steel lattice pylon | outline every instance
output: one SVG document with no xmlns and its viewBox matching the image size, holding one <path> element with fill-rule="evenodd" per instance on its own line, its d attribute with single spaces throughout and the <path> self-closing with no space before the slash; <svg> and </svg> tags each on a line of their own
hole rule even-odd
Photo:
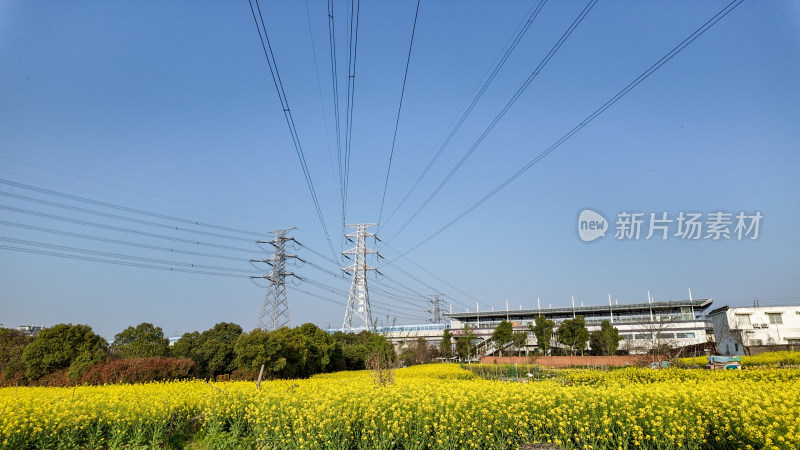
<svg viewBox="0 0 800 450">
<path fill-rule="evenodd" d="M 352 255 L 353 265 L 341 269 L 352 276 L 352 281 L 342 328 L 342 331 L 347 332 L 365 330 L 371 330 L 373 326 L 367 284 L 366 272 L 377 269 L 367 266 L 366 259 L 367 254 L 375 254 L 379 252 L 366 248 L 366 237 L 377 237 L 372 233 L 365 231 L 378 224 L 359 224 L 355 225 L 345 225 L 349 228 L 355 228 L 355 232 L 346 235 L 347 239 L 356 243 L 355 248 L 343 252 L 344 256 Z"/>
<path fill-rule="evenodd" d="M 428 321 L 432 323 L 439 323 L 442 321 L 441 312 L 441 307 L 440 309 L 441 301 L 440 296 L 436 293 L 431 300 L 428 300 L 428 302 L 432 303 L 433 307 L 431 310 L 427 310 L 427 312 L 431 313 L 432 317 Z"/>
<path fill-rule="evenodd" d="M 287 237 L 286 233 L 295 228 L 281 229 L 269 232 L 276 237 L 270 241 L 259 241 L 259 243 L 271 243 L 275 248 L 271 259 L 258 261 L 268 263 L 271 267 L 271 273 L 260 278 L 265 278 L 270 282 L 257 322 L 257 327 L 269 331 L 273 331 L 279 328 L 291 326 L 290 315 L 285 283 L 285 277 L 290 276 L 297 276 L 293 273 L 285 271 L 286 258 L 299 258 L 295 255 L 286 254 L 286 241 L 294 241 L 294 237 Z"/>
</svg>

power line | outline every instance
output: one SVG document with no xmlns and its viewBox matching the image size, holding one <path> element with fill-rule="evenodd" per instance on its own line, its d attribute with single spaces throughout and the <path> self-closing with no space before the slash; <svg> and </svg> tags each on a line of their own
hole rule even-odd
<svg viewBox="0 0 800 450">
<path fill-rule="evenodd" d="M 131 222 L 155 227 L 221 238 L 245 242 L 252 242 L 252 239 L 233 236 L 199 230 L 196 230 L 139 219 L 79 207 L 45 200 L 3 191 L 0 191 L 0 195 L 16 199 L 63 209 L 66 209 L 82 213 Z"/>
<path fill-rule="evenodd" d="M 0 158 L 60 174 L 111 187 L 172 202 L 221 213 L 251 220 L 262 221 L 262 219 L 235 213 L 188 202 L 174 199 L 167 197 L 114 184 L 101 181 L 60 170 L 0 155 Z M 38 178 L 9 171 L 4 171 L 15 175 L 39 181 L 44 181 L 50 184 L 61 186 L 96 194 L 98 193 L 89 190 L 77 188 L 48 180 L 43 180 Z M 209 226 L 227 231 L 238 232 L 260 236 L 262 233 L 255 231 L 247 230 L 243 230 L 215 225 L 205 224 L 201 226 Z M 190 221 L 190 223 L 199 224 L 198 222 Z M 63 195 L 59 191 L 58 195 Z"/>
<path fill-rule="evenodd" d="M 258 32 L 261 45 L 268 63 L 269 68 L 283 111 L 286 122 L 310 193 L 321 225 L 329 245 L 331 252 L 335 260 L 336 256 L 330 237 L 318 200 L 302 148 L 284 88 L 279 74 L 277 65 L 263 18 L 258 0 L 255 0 L 259 18 L 256 18 L 256 10 L 254 9 L 252 0 L 248 0 L 250 7 Z"/>
<path fill-rule="evenodd" d="M 321 84 L 318 61 L 315 47 L 309 4 L 308 0 L 305 0 L 306 15 L 310 39 L 313 59 L 315 68 L 315 73 L 319 95 L 323 122 L 329 159 L 331 164 L 331 171 L 333 171 L 333 164 L 329 130 L 327 124 L 327 118 L 325 112 L 325 107 Z"/>
<path fill-rule="evenodd" d="M 726 6 L 655 63 L 602 105 L 536 157 L 467 209 L 445 225 L 396 259 L 403 257 L 426 243 L 457 222 L 478 207 L 552 152 L 605 111 L 662 66 L 728 14 L 745 0 L 734 0 Z"/>
<path fill-rule="evenodd" d="M 482 83 L 473 91 L 471 99 L 467 103 L 466 107 L 454 122 L 455 124 L 434 155 L 406 193 L 398 205 L 389 216 L 386 223 L 390 221 L 407 200 L 427 174 L 435 162 L 453 138 L 493 81 L 495 77 L 504 65 L 532 24 L 547 1 L 542 0 L 531 8 L 525 18 L 520 24 L 505 45 L 484 78 Z"/>
<path fill-rule="evenodd" d="M 417 0 L 417 4 L 415 14 L 410 41 L 403 80 L 400 99 L 397 113 L 388 165 L 385 180 L 384 189 L 381 202 L 379 217 L 377 222 L 379 228 L 381 222 L 391 168 L 393 155 L 395 148 L 400 116 L 403 103 L 404 95 L 414 40 L 415 33 L 421 0 Z"/>
<path fill-rule="evenodd" d="M 63 251 L 93 255 L 108 258 L 126 259 L 143 262 L 150 263 L 179 266 L 218 271 L 223 271 L 245 273 L 259 273 L 255 270 L 241 269 L 196 264 L 148 258 L 109 252 L 105 252 L 87 249 L 78 248 L 40 242 L 24 240 L 0 236 L 0 241 L 21 245 L 25 245 Z"/>
<path fill-rule="evenodd" d="M 350 160 L 351 151 L 355 85 L 358 38 L 359 19 L 360 7 L 360 0 L 351 0 L 349 10 L 348 45 L 349 45 L 348 64 L 347 103 L 346 102 L 345 134 L 344 176 L 342 214 L 342 228 L 345 229 L 347 203 L 349 184 Z"/>
<path fill-rule="evenodd" d="M 70 232 L 48 228 L 29 225 L 6 221 L 0 221 L 0 225 L 4 225 L 36 231 L 73 237 L 135 247 L 166 252 L 221 259 L 243 262 L 250 261 L 247 259 L 229 256 L 190 251 L 156 246 L 132 242 L 106 238 L 78 233 Z"/>
<path fill-rule="evenodd" d="M 212 228 L 224 231 L 261 236 L 262 234 L 258 232 L 223 226 L 200 222 L 134 208 L 124 206 L 92 199 L 85 197 L 68 194 L 34 186 L 3 179 L 0 179 L 0 184 L 2 184 L 58 197 L 109 208 L 152 217 L 193 225 L 201 227 Z"/>
<path fill-rule="evenodd" d="M 336 132 L 337 159 L 339 182 L 339 189 L 342 215 L 341 220 L 341 243 L 343 244 L 344 237 L 345 213 L 344 180 L 342 154 L 340 112 L 338 86 L 338 76 L 336 50 L 335 35 L 335 26 L 333 0 L 328 0 L 327 4 L 328 8 L 328 21 L 329 41 L 331 68 L 331 74 Z"/>
<path fill-rule="evenodd" d="M 127 266 L 166 271 L 188 273 L 225 277 L 238 278 L 247 278 L 247 275 L 241 275 L 226 273 L 177 268 L 151 265 L 117 260 L 109 260 L 101 258 L 53 252 L 34 249 L 0 245 L 0 249 L 4 249 L 21 252 L 79 260 Z"/>
<path fill-rule="evenodd" d="M 479 302 L 476 298 L 437 276 L 429 270 L 407 257 L 407 252 L 404 254 L 400 254 L 400 252 L 386 243 L 386 247 L 387 247 L 400 255 L 399 257 L 386 263 L 400 270 L 408 276 L 411 277 L 411 275 L 399 268 L 394 262 L 401 258 L 406 260 L 411 263 L 419 269 L 458 292 L 474 301 Z M 444 295 L 465 308 L 467 307 L 467 305 L 449 296 Z M 438 292 L 440 291 L 427 285 L 425 286 Z"/>
<path fill-rule="evenodd" d="M 574 31 L 580 24 L 595 5 L 598 0 L 591 0 L 575 19 L 550 50 L 534 69 L 528 77 L 507 102 L 501 110 L 457 163 L 422 204 L 391 238 L 386 241 L 388 243 L 398 236 L 420 213 L 441 190 L 454 175 L 500 121 L 552 58 Z"/>
<path fill-rule="evenodd" d="M 82 220 L 40 212 L 0 204 L 0 209 L 30 215 L 82 225 L 114 231 L 167 240 L 217 248 L 252 253 L 252 249 L 222 245 L 180 238 L 152 233 L 120 227 Z"/>
</svg>

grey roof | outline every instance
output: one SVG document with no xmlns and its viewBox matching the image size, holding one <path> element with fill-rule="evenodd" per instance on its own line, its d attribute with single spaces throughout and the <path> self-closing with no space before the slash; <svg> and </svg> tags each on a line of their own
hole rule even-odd
<svg viewBox="0 0 800 450">
<path fill-rule="evenodd" d="M 582 315 L 592 313 L 605 313 L 609 311 L 609 306 L 601 305 L 603 306 L 582 306 L 553 308 L 531 309 L 519 309 L 471 312 L 449 313 L 443 313 L 443 315 L 454 319 L 462 319 L 479 317 L 483 319 L 495 317 L 499 319 L 510 315 L 517 316 L 530 316 L 534 317 L 540 314 L 545 315 L 573 314 Z M 687 300 L 661 301 L 655 301 L 651 303 L 616 304 L 611 307 L 612 311 L 620 313 L 630 312 L 653 309 L 671 309 L 677 307 L 688 307 L 692 306 L 697 310 L 703 310 L 709 307 L 714 299 L 697 299 Z"/>
</svg>

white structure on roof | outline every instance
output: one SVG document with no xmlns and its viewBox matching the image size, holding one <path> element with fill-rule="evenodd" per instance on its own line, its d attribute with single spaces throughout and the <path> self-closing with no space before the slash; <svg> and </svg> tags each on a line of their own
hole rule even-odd
<svg viewBox="0 0 800 450">
<path fill-rule="evenodd" d="M 768 346 L 800 345 L 800 306 L 743 307 L 733 308 L 726 306 L 711 311 L 708 315 L 713 327 L 718 352 L 728 355 L 744 355 L 748 353 L 745 349 L 751 349 L 755 347 Z"/>
</svg>

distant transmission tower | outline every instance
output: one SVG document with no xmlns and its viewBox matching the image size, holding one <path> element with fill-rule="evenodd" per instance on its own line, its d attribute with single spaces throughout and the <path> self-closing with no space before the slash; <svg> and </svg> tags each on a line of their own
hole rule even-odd
<svg viewBox="0 0 800 450">
<path fill-rule="evenodd" d="M 429 303 L 432 303 L 433 306 L 431 310 L 427 310 L 427 312 L 431 313 L 432 317 L 428 321 L 432 323 L 440 323 L 442 318 L 441 315 L 441 304 L 442 300 L 440 299 L 438 294 L 435 294 L 432 299 L 428 300 Z"/>
<path fill-rule="evenodd" d="M 285 277 L 290 276 L 297 276 L 293 273 L 285 271 L 286 258 L 296 258 L 301 261 L 305 262 L 295 255 L 285 254 L 286 241 L 295 241 L 294 237 L 287 237 L 286 233 L 294 229 L 292 227 L 269 232 L 276 237 L 269 241 L 258 241 L 258 243 L 271 243 L 275 248 L 271 259 L 257 260 L 251 260 L 255 262 L 264 262 L 271 266 L 270 274 L 260 277 L 250 277 L 254 278 L 263 278 L 269 280 L 269 286 L 257 322 L 257 327 L 269 331 L 273 331 L 285 326 L 290 327 L 290 315 L 285 283 Z"/>
<path fill-rule="evenodd" d="M 374 233 L 365 231 L 377 224 L 358 224 L 356 225 L 346 225 L 347 228 L 355 228 L 355 233 L 345 234 L 349 241 L 356 243 L 355 248 L 342 252 L 345 257 L 352 255 L 353 265 L 341 269 L 352 276 L 352 281 L 342 328 L 342 332 L 348 332 L 367 329 L 371 329 L 373 325 L 367 285 L 366 272 L 377 269 L 367 266 L 366 259 L 367 254 L 375 254 L 379 252 L 366 248 L 366 237 L 373 237 L 378 239 Z"/>
</svg>

